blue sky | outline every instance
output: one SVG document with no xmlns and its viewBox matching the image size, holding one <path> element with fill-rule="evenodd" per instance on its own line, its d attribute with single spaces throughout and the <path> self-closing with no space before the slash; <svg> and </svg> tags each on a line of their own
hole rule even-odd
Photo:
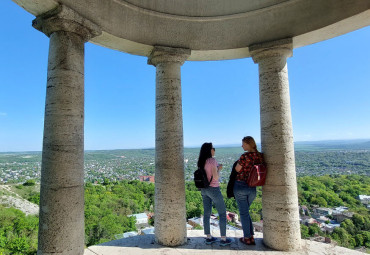
<svg viewBox="0 0 370 255">
<path fill-rule="evenodd" d="M 294 141 L 336 140 L 370 138 L 370 51 L 368 46 L 370 42 L 370 26 L 336 38 L 293 50 L 293 57 L 288 59 L 288 67 L 294 136 Z M 85 149 L 114 149 L 155 147 L 155 67 L 147 65 L 147 57 L 135 56 L 87 43 L 85 49 Z M 49 39 L 42 33 L 32 28 L 31 23 L 34 17 L 9 0 L 0 1 L 0 14 L 3 20 L 0 26 L 1 33 L 0 48 L 0 151 L 40 151 L 42 147 L 44 109 L 45 104 L 48 49 Z M 227 144 L 239 144 L 243 136 L 252 135 L 260 142 L 260 129 L 258 83 L 258 66 L 250 58 L 224 61 L 186 62 L 182 68 L 182 86 L 184 133 L 184 146 L 200 146 L 203 142 L 210 141 L 219 146 Z"/>
</svg>

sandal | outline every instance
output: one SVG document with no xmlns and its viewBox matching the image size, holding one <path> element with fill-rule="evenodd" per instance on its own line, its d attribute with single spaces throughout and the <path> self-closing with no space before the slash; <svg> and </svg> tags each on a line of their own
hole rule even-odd
<svg viewBox="0 0 370 255">
<path fill-rule="evenodd" d="M 243 243 L 247 245 L 249 244 L 247 242 L 248 238 L 242 237 L 238 239 L 241 240 L 239 241 Z"/>
<path fill-rule="evenodd" d="M 241 242 L 247 245 L 255 245 L 255 241 L 253 237 L 253 236 L 249 238 L 247 238 L 243 237 L 239 238 L 240 242 Z"/>
<path fill-rule="evenodd" d="M 250 242 L 251 245 L 255 245 L 256 244 L 255 241 L 254 237 L 252 236 L 249 238 Z"/>
</svg>

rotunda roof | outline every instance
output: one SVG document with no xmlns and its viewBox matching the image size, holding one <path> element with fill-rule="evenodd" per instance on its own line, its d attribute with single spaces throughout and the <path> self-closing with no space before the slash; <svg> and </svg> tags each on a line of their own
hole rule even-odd
<svg viewBox="0 0 370 255">
<path fill-rule="evenodd" d="M 228 59 L 250 57 L 248 47 L 253 44 L 277 40 L 285 38 L 293 38 L 293 47 L 296 48 L 331 38 L 370 25 L 370 1 L 358 0 L 262 0 L 256 1 L 234 0 L 93 0 L 13 0 L 18 4 L 36 16 L 57 7 L 58 3 L 63 4 L 101 27 L 102 34 L 92 39 L 91 42 L 113 49 L 138 55 L 148 56 L 155 45 L 171 47 L 188 48 L 192 50 L 189 60 L 207 60 Z"/>
</svg>

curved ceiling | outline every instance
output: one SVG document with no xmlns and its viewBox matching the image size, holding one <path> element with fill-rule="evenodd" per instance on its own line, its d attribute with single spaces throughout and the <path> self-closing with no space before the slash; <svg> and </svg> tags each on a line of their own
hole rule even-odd
<svg viewBox="0 0 370 255">
<path fill-rule="evenodd" d="M 248 47 L 253 44 L 288 38 L 293 38 L 294 48 L 310 44 L 324 40 L 370 25 L 370 1 L 358 0 L 261 0 L 257 1 L 235 0 L 101 0 L 41 0 L 13 0 L 18 4 L 36 16 L 55 8 L 60 2 L 100 26 L 103 32 L 100 36 L 93 38 L 91 42 L 114 49 L 138 55 L 148 56 L 155 45 L 184 48 L 188 48 L 192 50 L 189 60 L 206 60 L 227 59 L 249 57 Z"/>
<path fill-rule="evenodd" d="M 128 3 L 141 8 L 157 12 L 181 16 L 198 17 L 207 17 L 222 16 L 243 13 L 261 9 L 279 4 L 283 2 L 287 2 L 290 0 L 261 0 L 257 1 L 235 0 L 196 0 L 159 0 L 155 1 L 149 0 L 117 0 L 123 3 Z"/>
</svg>

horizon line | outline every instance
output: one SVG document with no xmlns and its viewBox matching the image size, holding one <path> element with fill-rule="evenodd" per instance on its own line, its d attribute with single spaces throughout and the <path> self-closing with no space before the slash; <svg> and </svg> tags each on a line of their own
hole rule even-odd
<svg viewBox="0 0 370 255">
<path fill-rule="evenodd" d="M 331 139 L 321 140 L 312 140 L 298 141 L 294 141 L 294 144 L 299 143 L 308 143 L 313 142 L 311 143 L 324 142 L 338 142 L 359 141 L 370 141 L 370 138 L 357 138 L 353 139 L 343 139 L 335 140 L 337 139 L 329 140 Z M 152 150 L 156 148 L 154 147 L 142 147 L 140 148 L 131 148 L 101 149 L 85 149 L 84 152 L 89 151 L 103 151 L 124 150 Z M 20 150 L 18 151 L 0 151 L 1 154 L 10 153 L 23 153 L 21 152 L 28 153 L 35 153 L 42 152 L 42 150 L 33 150 L 29 151 L 25 150 L 25 151 Z M 239 144 L 213 144 L 216 146 L 220 148 L 231 148 L 238 147 L 241 145 Z M 189 148 L 187 149 L 195 148 L 199 148 L 202 146 L 200 145 L 190 145 L 188 146 L 184 146 L 184 148 Z M 257 142 L 257 144 L 261 144 L 261 142 Z"/>
</svg>

